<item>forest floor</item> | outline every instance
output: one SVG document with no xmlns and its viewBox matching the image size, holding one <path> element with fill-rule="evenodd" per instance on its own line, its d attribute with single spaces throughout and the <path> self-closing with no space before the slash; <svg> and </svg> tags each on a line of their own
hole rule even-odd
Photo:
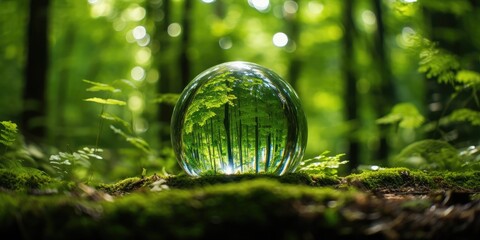
<svg viewBox="0 0 480 240">
<path fill-rule="evenodd" d="M 341 177 L 333 177 L 297 173 L 280 176 L 246 174 L 242 175 L 221 175 L 196 178 L 184 176 L 153 176 L 128 178 L 113 184 L 91 184 L 58 182 L 40 174 L 14 173 L 0 169 L 0 233 L 23 239 L 113 239 L 272 239 L 443 239 L 477 239 L 480 235 L 480 172 L 434 172 L 428 173 L 400 168 L 392 168 Z"/>
</svg>

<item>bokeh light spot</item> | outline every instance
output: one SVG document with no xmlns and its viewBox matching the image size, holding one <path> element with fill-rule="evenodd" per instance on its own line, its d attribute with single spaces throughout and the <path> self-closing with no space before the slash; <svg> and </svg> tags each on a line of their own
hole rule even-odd
<svg viewBox="0 0 480 240">
<path fill-rule="evenodd" d="M 146 36 L 144 38 L 137 40 L 137 44 L 142 47 L 143 47 L 147 46 L 150 42 L 150 37 L 147 33 Z"/>
<path fill-rule="evenodd" d="M 131 72 L 131 76 L 133 80 L 140 81 L 142 81 L 144 79 L 145 75 L 145 71 L 142 67 L 138 66 L 132 68 Z"/>
<path fill-rule="evenodd" d="M 137 40 L 139 40 L 145 38 L 146 34 L 147 34 L 146 29 L 144 26 L 139 26 L 135 27 L 132 31 L 133 37 Z"/>
<path fill-rule="evenodd" d="M 225 50 L 230 49 L 232 46 L 233 45 L 231 39 L 228 37 L 223 37 L 219 39 L 219 44 L 220 48 L 224 49 Z"/>
<path fill-rule="evenodd" d="M 272 40 L 274 45 L 278 47 L 283 47 L 287 45 L 288 41 L 288 37 L 285 33 L 281 32 L 276 32 L 278 33 L 275 33 Z"/>
<path fill-rule="evenodd" d="M 258 10 L 259 11 L 266 11 L 268 8 L 270 4 L 269 0 L 248 0 L 249 5 L 254 8 Z"/>
<path fill-rule="evenodd" d="M 376 23 L 376 18 L 375 14 L 371 11 L 370 10 L 366 10 L 362 12 L 362 19 L 365 24 L 370 25 L 375 25 Z"/>
<path fill-rule="evenodd" d="M 139 64 L 147 64 L 151 57 L 151 52 L 150 48 L 142 48 L 138 50 L 135 55 L 135 61 Z"/>
<path fill-rule="evenodd" d="M 174 37 L 178 37 L 181 33 L 182 29 L 180 24 L 178 23 L 173 23 L 169 25 L 167 29 L 167 34 L 168 32 L 169 36 Z"/>
<path fill-rule="evenodd" d="M 144 106 L 143 99 L 141 96 L 137 95 L 133 95 L 129 97 L 128 102 L 128 106 L 130 110 L 134 112 L 138 112 L 142 111 Z"/>
<path fill-rule="evenodd" d="M 308 8 L 307 8 L 309 12 L 313 15 L 319 15 L 323 12 L 324 8 L 324 5 L 320 3 L 314 1 L 310 1 L 308 4 Z"/>
<path fill-rule="evenodd" d="M 286 14 L 295 14 L 298 10 L 298 5 L 295 1 L 289 0 L 285 2 L 283 6 L 283 9 Z"/>
</svg>

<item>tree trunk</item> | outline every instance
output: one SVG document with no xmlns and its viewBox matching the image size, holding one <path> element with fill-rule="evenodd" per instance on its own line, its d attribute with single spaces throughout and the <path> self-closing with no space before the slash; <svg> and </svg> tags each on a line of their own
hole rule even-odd
<svg viewBox="0 0 480 240">
<path fill-rule="evenodd" d="M 287 27 L 288 29 L 287 33 L 289 37 L 289 47 L 298 48 L 300 32 L 300 24 L 299 20 L 300 12 L 300 8 L 298 8 L 297 12 L 286 16 Z M 288 79 L 287 79 L 294 89 L 297 89 L 297 83 L 301 70 L 302 61 L 297 51 L 293 51 L 295 52 L 290 53 L 290 59 L 288 73 Z M 300 6 L 300 0 L 295 0 L 296 4 Z"/>
<path fill-rule="evenodd" d="M 22 113 L 21 126 L 23 133 L 29 140 L 36 141 L 40 141 L 46 136 L 46 115 L 47 105 L 46 92 L 48 61 L 48 38 L 47 34 L 48 28 L 48 14 L 49 0 L 30 0 L 30 6 L 28 27 L 27 54 L 25 73 L 25 83 L 23 92 L 24 108 Z"/>
<path fill-rule="evenodd" d="M 152 45 L 151 45 L 153 56 L 155 56 L 153 60 L 152 67 L 158 70 L 160 76 L 157 85 L 157 91 L 159 95 L 169 93 L 176 92 L 171 84 L 172 78 L 171 71 L 172 67 L 170 63 L 172 59 L 168 58 L 170 50 L 170 38 L 167 32 L 170 23 L 171 5 L 171 0 L 164 0 L 161 5 L 159 4 L 149 4 L 147 10 L 148 17 L 153 21 L 155 26 L 152 39 Z M 159 127 L 159 142 L 165 144 L 170 141 L 170 123 L 173 110 L 173 106 L 171 104 L 159 103 L 157 112 L 157 116 Z"/>
<path fill-rule="evenodd" d="M 349 167 L 350 171 L 356 168 L 359 163 L 359 142 L 354 136 L 357 126 L 357 102 L 356 79 L 354 68 L 355 64 L 354 57 L 354 37 L 355 27 L 353 19 L 353 0 L 344 0 L 343 18 L 344 32 L 343 43 L 342 70 L 344 75 L 345 87 L 344 93 L 345 105 L 345 120 L 353 126 L 347 137 L 348 141 L 347 155 L 349 159 Z"/>
<path fill-rule="evenodd" d="M 191 21 L 193 6 L 193 1 L 184 1 L 183 18 L 182 24 L 181 45 L 179 60 L 179 64 L 181 72 L 182 90 L 190 81 L 190 64 L 188 54 L 188 49 L 190 42 L 190 37 Z"/>
<path fill-rule="evenodd" d="M 231 127 L 231 123 L 230 121 L 231 115 L 228 102 L 224 106 L 224 126 L 226 134 L 227 153 L 228 159 L 228 165 L 231 171 L 233 171 L 234 167 L 234 162 L 232 150 L 232 144 Z"/>
<path fill-rule="evenodd" d="M 377 112 L 377 116 L 380 118 L 388 113 L 397 101 L 393 80 L 393 77 L 391 73 L 390 63 L 385 45 L 385 31 L 383 19 L 383 12 L 381 2 L 381 0 L 373 0 L 373 7 L 377 22 L 377 30 L 374 34 L 373 38 L 372 51 L 373 55 L 372 58 L 375 63 L 379 78 L 379 84 L 374 90 L 374 106 Z M 379 144 L 376 153 L 376 160 L 388 161 L 390 147 L 389 147 L 387 126 L 379 126 L 380 128 Z"/>
</svg>

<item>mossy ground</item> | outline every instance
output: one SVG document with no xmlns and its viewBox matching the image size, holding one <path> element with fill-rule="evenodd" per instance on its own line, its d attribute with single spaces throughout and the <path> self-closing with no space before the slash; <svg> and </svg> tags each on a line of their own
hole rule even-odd
<svg viewBox="0 0 480 240">
<path fill-rule="evenodd" d="M 301 173 L 288 174 L 284 176 L 254 175 L 207 176 L 196 178 L 185 176 L 162 176 L 134 177 L 111 184 L 98 184 L 94 185 L 64 183 L 37 172 L 20 172 L 0 171 L 0 232 L 23 239 L 216 239 L 274 238 L 279 239 L 341 239 L 345 238 L 366 239 L 418 239 L 447 238 L 467 239 L 480 233 L 480 172 L 430 172 L 414 171 L 404 168 L 392 168 L 341 177 L 331 177 Z"/>
</svg>

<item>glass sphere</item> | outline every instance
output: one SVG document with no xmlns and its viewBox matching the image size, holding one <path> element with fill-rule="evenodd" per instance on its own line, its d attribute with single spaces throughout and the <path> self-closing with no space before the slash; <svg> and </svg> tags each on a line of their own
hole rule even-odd
<svg viewBox="0 0 480 240">
<path fill-rule="evenodd" d="M 195 176 L 211 174 L 267 173 L 281 175 L 295 170 L 303 157 L 307 139 L 307 128 L 306 119 L 298 96 L 294 89 L 278 75 L 272 71 L 254 63 L 235 61 L 217 65 L 206 70 L 193 79 L 182 93 L 174 109 L 171 121 L 171 138 L 175 154 L 180 165 L 189 175 Z"/>
</svg>

